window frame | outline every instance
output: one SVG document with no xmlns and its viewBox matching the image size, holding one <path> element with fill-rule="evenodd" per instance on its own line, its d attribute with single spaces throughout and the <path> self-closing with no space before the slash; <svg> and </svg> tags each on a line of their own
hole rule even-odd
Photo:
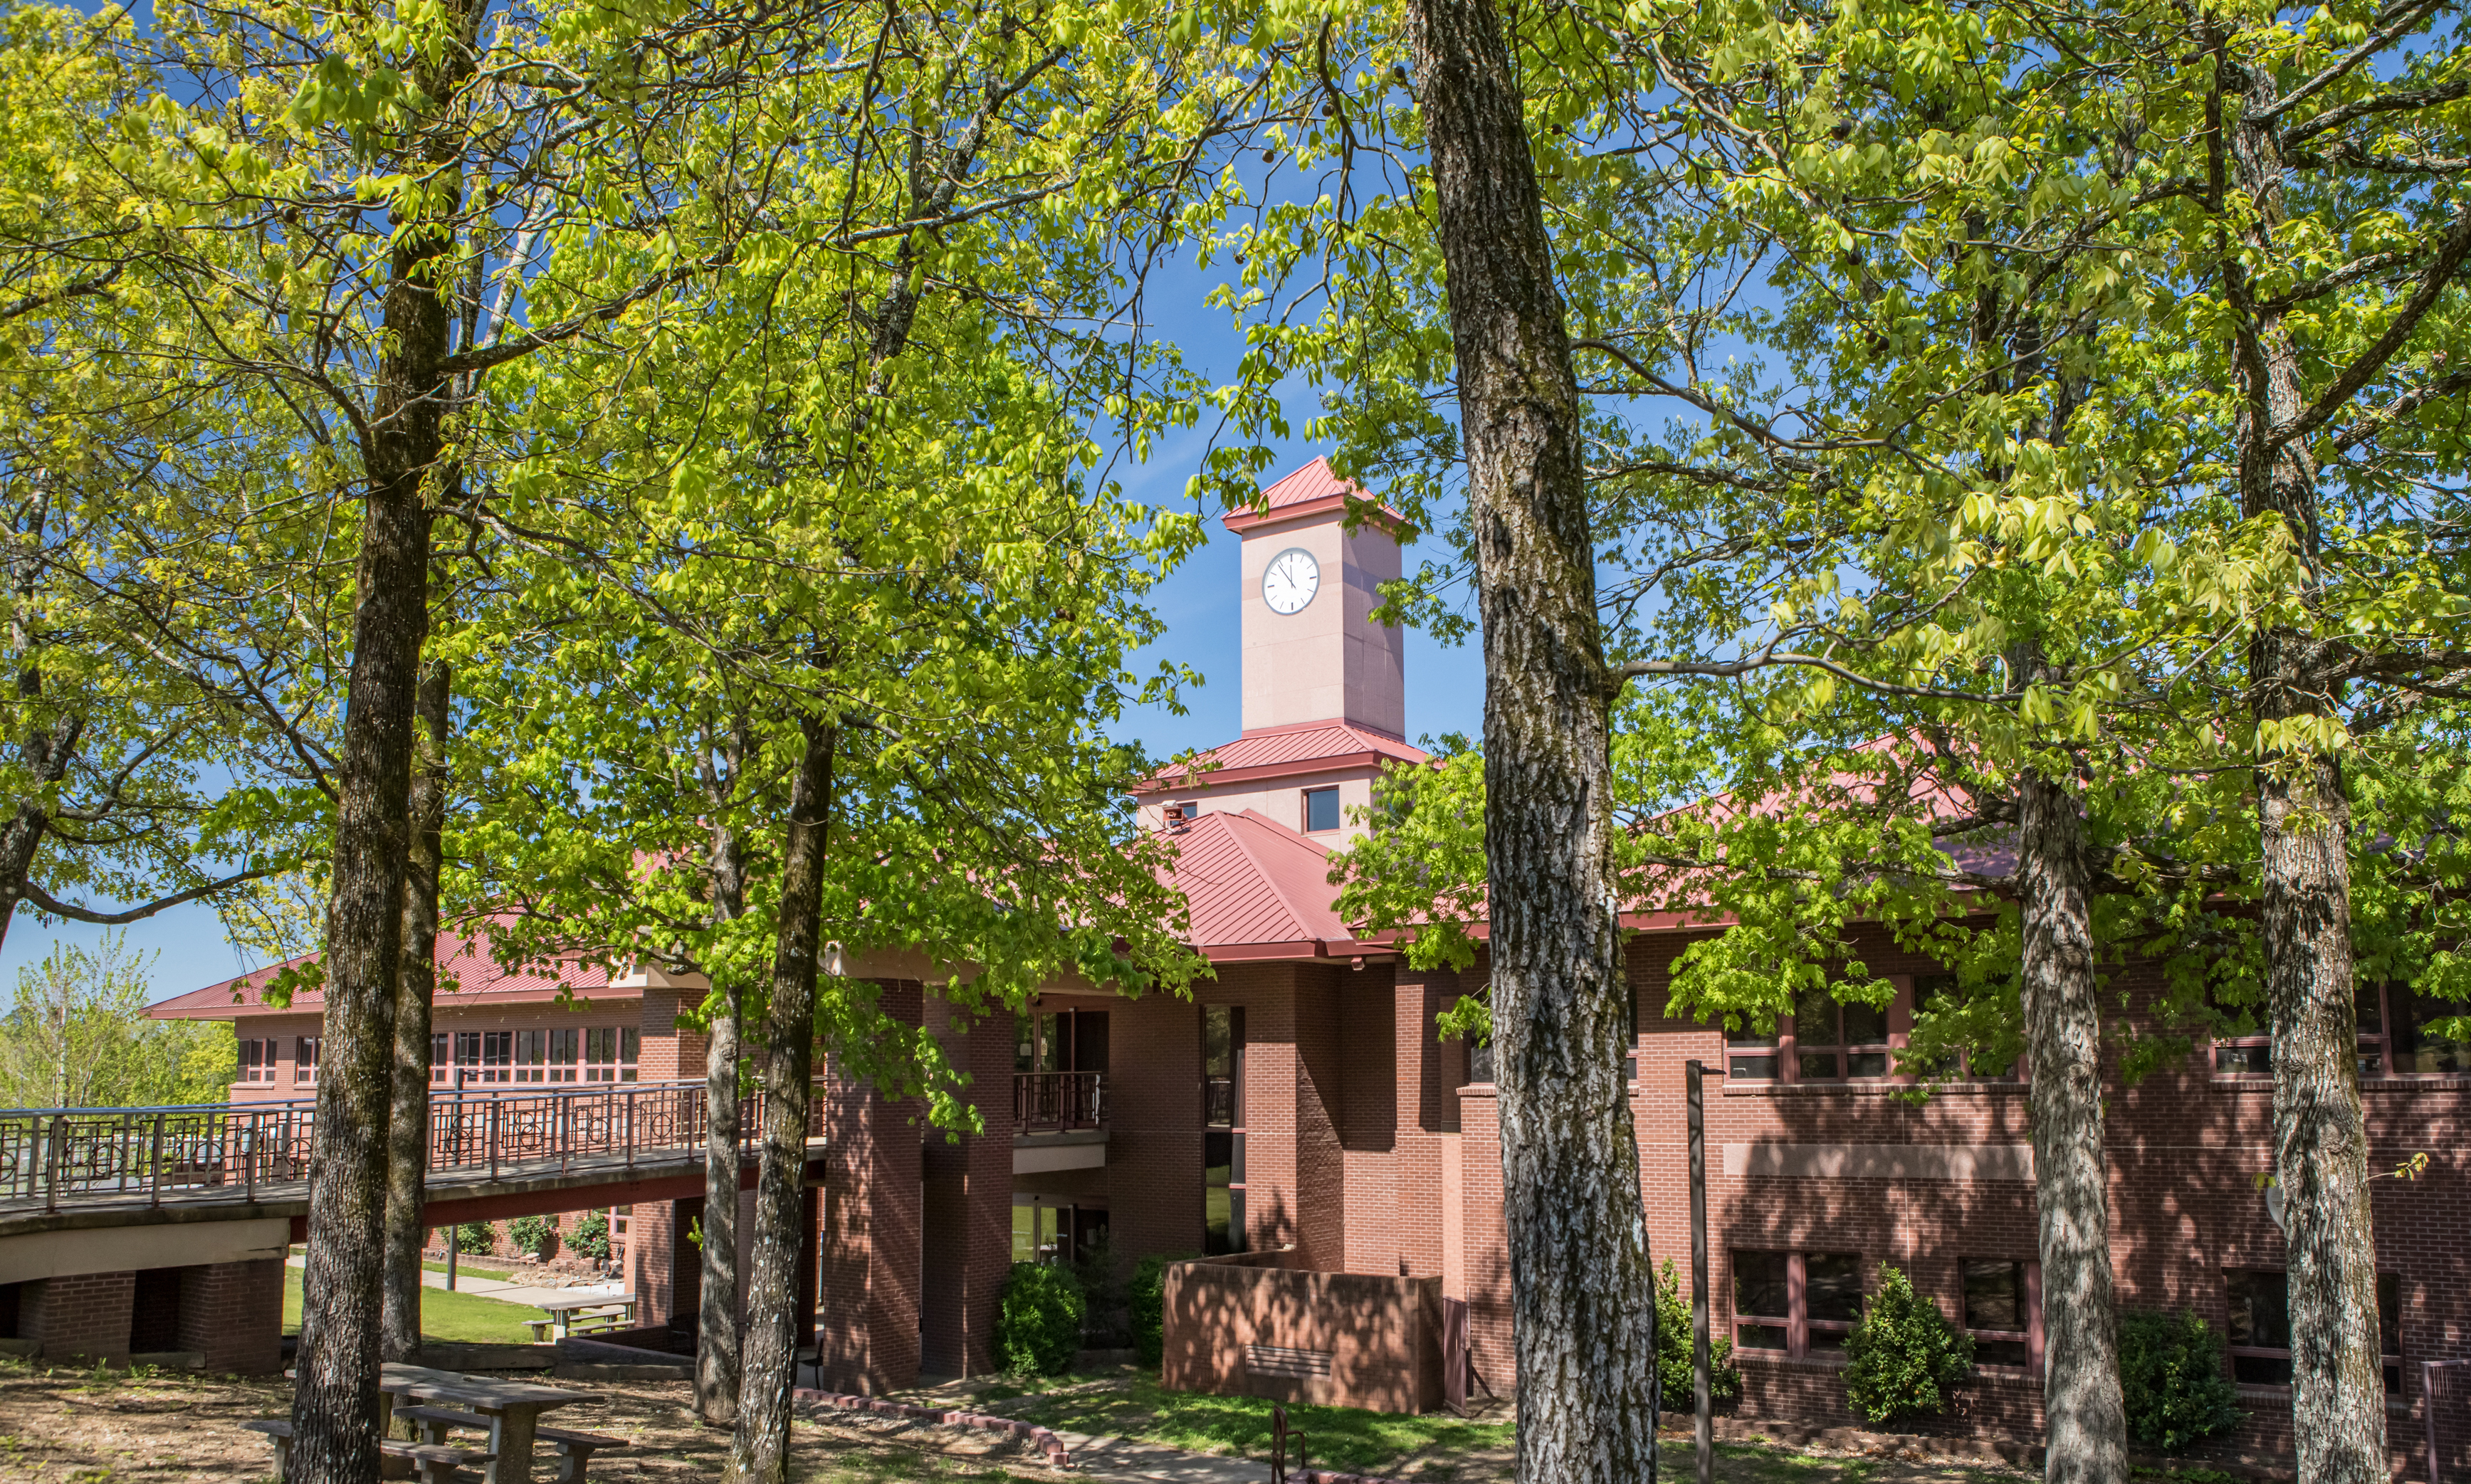
<svg viewBox="0 0 2471 1484">
<path fill-rule="evenodd" d="M 294 1036 L 294 1074 L 292 1079 L 294 1084 L 316 1084 L 321 1057 L 323 1034 L 316 1036 Z"/>
<path fill-rule="evenodd" d="M 1958 1258 L 1958 1294 L 1961 1327 L 1976 1343 L 1978 1355 L 1981 1343 L 2012 1344 L 2020 1342 L 2025 1346 L 2026 1363 L 2022 1368 L 2002 1363 L 1976 1361 L 1975 1370 L 1994 1375 L 2037 1376 L 2043 1373 L 2044 1344 L 2040 1266 L 2036 1259 Z M 1976 1325 L 1971 1307 L 1970 1268 L 1977 1266 L 2006 1265 L 2017 1269 L 2018 1298 L 2024 1328 L 2020 1331 L 2003 1331 Z"/>
<path fill-rule="evenodd" d="M 2420 998 L 2408 986 L 2382 979 L 2355 987 L 2355 1015 L 2357 1020 L 2358 1073 L 2361 1078 L 2424 1078 L 2471 1075 L 2471 1044 L 2434 1042 L 2439 1055 L 2450 1045 L 2455 1065 L 2407 1070 L 2398 1065 L 2397 1043 L 2407 1038 L 2421 1042 L 2417 1022 L 2407 1031 L 2395 1023 L 2403 1004 Z M 2213 1038 L 2206 1063 L 2206 1072 L 2217 1080 L 2254 1083 L 2268 1081 L 2272 1075 L 2271 1025 L 2261 1024 L 2247 1033 Z M 2426 1042 L 2412 1048 L 2414 1054 L 2426 1048 Z"/>
<path fill-rule="evenodd" d="M 1302 789 L 1303 834 L 1321 834 L 1333 833 L 1344 828 L 1344 812 L 1339 787 L 1333 785 Z M 1330 799 L 1333 819 L 1329 825 L 1316 826 L 1312 823 L 1314 800 L 1325 795 Z"/>
<path fill-rule="evenodd" d="M 1728 1249 L 1729 1292 L 1728 1299 L 1730 1331 L 1735 1352 L 1799 1360 L 1843 1354 L 1843 1341 L 1859 1318 L 1862 1301 L 1868 1299 L 1868 1260 L 1860 1253 L 1763 1249 Z M 1810 1263 L 1812 1259 L 1849 1260 L 1858 1285 L 1853 1319 L 1833 1318 L 1813 1319 L 1810 1302 Z M 1744 1312 L 1741 1302 L 1741 1281 L 1744 1257 L 1783 1258 L 1785 1264 L 1783 1280 L 1786 1311 L 1783 1315 Z M 1787 1340 L 1783 1350 L 1746 1342 L 1744 1330 L 1771 1331 L 1781 1328 Z M 1813 1332 L 1837 1338 L 1835 1343 L 1811 1347 Z"/>
<path fill-rule="evenodd" d="M 2224 1371 L 2237 1385 L 2289 1390 L 2292 1381 L 2253 1380 L 2239 1376 L 2239 1363 L 2242 1359 L 2278 1361 L 2288 1368 L 2294 1352 L 2287 1346 L 2279 1347 L 2234 1343 L 2231 1336 L 2237 1312 L 2232 1307 L 2231 1280 L 2235 1277 L 2281 1277 L 2284 1282 L 2283 1320 L 2286 1332 L 2290 1327 L 2287 1290 L 2288 1269 L 2226 1268 L 2222 1270 L 2225 1309 Z M 2376 1274 L 2380 1315 L 2380 1371 L 2389 1398 L 2403 1396 L 2404 1368 L 2400 1338 L 2400 1274 L 2382 1270 Z"/>
<path fill-rule="evenodd" d="M 1201 1233 L 1203 1252 L 1209 1257 L 1246 1251 L 1246 1120 L 1244 1080 L 1246 1044 L 1244 1006 L 1206 1003 L 1197 1008 L 1201 1077 L 1200 1119 L 1202 1137 Z M 1223 1238 L 1213 1237 L 1211 1208 L 1215 1192 L 1223 1190 L 1228 1219 Z M 1224 1017 L 1225 1054 L 1223 1061 L 1212 1056 L 1212 1022 L 1214 1015 Z M 1213 1080 L 1229 1084 L 1223 1119 L 1211 1095 Z M 1224 1140 L 1228 1159 L 1222 1164 L 1212 1164 L 1212 1143 Z M 1222 1182 L 1212 1172 L 1223 1167 L 1228 1172 Z"/>
<path fill-rule="evenodd" d="M 236 1067 L 236 1082 L 250 1085 L 274 1084 L 277 1080 L 277 1072 L 280 1062 L 277 1039 L 268 1038 L 239 1038 Z"/>
<path fill-rule="evenodd" d="M 581 1081 L 587 1084 L 629 1083 L 638 1080 L 640 1054 L 640 1030 L 634 1027 L 619 1026 L 584 1027 L 582 1040 Z"/>
</svg>

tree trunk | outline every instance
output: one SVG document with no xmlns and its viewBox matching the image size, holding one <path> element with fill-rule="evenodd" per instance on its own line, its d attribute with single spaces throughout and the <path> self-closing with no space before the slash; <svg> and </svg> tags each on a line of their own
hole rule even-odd
<svg viewBox="0 0 2471 1484">
<path fill-rule="evenodd" d="M 1582 414 L 1509 48 L 1489 0 L 1409 0 L 1405 30 L 1430 153 L 1452 324 L 1486 661 L 1486 840 L 1493 918 L 1492 997 L 1518 1384 L 1518 1475 L 1526 1480 L 1652 1481 L 1656 1476 L 1653 1294 L 1637 1159 L 1623 1067 L 1630 1020 L 1610 866 L 1609 678 L 1598 627 L 1581 442 Z"/>
<path fill-rule="evenodd" d="M 737 1221 L 740 1190 L 739 1013 L 734 995 L 728 1006 L 712 1014 L 707 1067 L 708 1127 L 697 1326 L 695 1405 L 705 1424 L 734 1426 L 739 1408 L 741 1354 Z"/>
<path fill-rule="evenodd" d="M 813 1055 L 819 917 L 833 793 L 836 732 L 828 722 L 802 718 L 805 746 L 791 794 L 779 900 L 776 955 L 765 1012 L 764 1053 L 758 1064 L 765 1098 L 753 1252 L 745 1303 L 744 1375 L 726 1484 L 785 1484 L 788 1474 L 803 1227 L 801 1208 Z"/>
<path fill-rule="evenodd" d="M 37 474 L 28 507 L 17 519 L 16 549 L 10 554 L 11 585 L 17 600 L 10 633 L 10 646 L 18 667 L 13 689 L 22 711 L 35 715 L 20 740 L 18 762 L 23 789 L 0 829 L 0 947 L 4 942 L 51 821 L 42 796 L 65 778 L 82 728 L 69 717 L 46 723 L 38 715 L 44 676 L 37 651 L 41 643 L 30 624 L 35 610 L 41 566 L 38 556 L 49 520 L 49 475 Z"/>
<path fill-rule="evenodd" d="M 421 1350 L 422 1258 L 432 1053 L 432 1019 L 442 862 L 442 833 L 448 785 L 446 749 L 452 672 L 444 660 L 432 660 L 422 676 L 417 703 L 419 764 L 409 788 L 409 852 L 404 895 L 400 978 L 396 988 L 392 1096 L 389 1121 L 386 1222 L 384 1351 L 387 1359 L 412 1361 Z"/>
<path fill-rule="evenodd" d="M 2101 1065 L 2101 1023 L 2090 917 L 2089 867 L 2078 800 L 2062 783 L 2028 766 L 2019 778 L 2019 887 L 2022 908 L 2022 1001 L 2029 1069 L 2045 1342 L 2046 1478 L 2052 1484 L 2125 1484 L 2129 1477 L 2126 1425 L 2117 1357 Z"/>
<path fill-rule="evenodd" d="M 2347 851 L 2349 813 L 2338 761 L 2308 739 L 2260 740 L 2261 908 L 2273 1076 L 2276 1173 L 2282 1188 L 2297 1472 L 2314 1484 L 2371 1484 L 2389 1473 L 2366 1137 L 2359 1089 Z M 2234 441 L 2245 515 L 2280 515 L 2296 549 L 2312 607 L 2322 583 L 2318 470 L 2306 438 L 2275 439 L 2307 407 L 2297 353 L 2280 310 L 2257 302 L 2238 259 L 2225 255 L 2225 290 L 2238 324 L 2242 408 Z M 2271 67 L 2225 61 L 2224 81 L 2246 105 L 2226 130 L 2230 180 L 2255 206 L 2242 226 L 2256 262 L 2271 261 L 2274 227 L 2282 221 L 2282 165 L 2273 126 L 2251 121 L 2277 94 Z M 2321 643 L 2298 627 L 2279 625 L 2256 633 L 2248 653 L 2253 717 L 2260 728 L 2332 716 L 2338 696 Z"/>
<path fill-rule="evenodd" d="M 363 458 L 365 482 L 346 710 L 339 750 L 331 896 L 325 923 L 325 1012 L 316 1116 L 318 1157 L 311 1170 L 308 1250 L 293 1417 L 292 1479 L 298 1484 L 368 1484 L 378 1478 L 379 1393 L 396 989 L 402 950 L 412 741 L 426 628 L 431 515 L 426 487 L 439 473 L 451 383 L 441 368 L 450 347 L 450 311 L 442 291 L 454 240 L 447 227 L 412 223 L 398 227 L 382 311 L 384 333 Z M 435 100 L 452 91 L 452 79 L 424 75 L 422 90 Z M 450 48 L 451 65 L 469 68 L 469 53 Z"/>
</svg>

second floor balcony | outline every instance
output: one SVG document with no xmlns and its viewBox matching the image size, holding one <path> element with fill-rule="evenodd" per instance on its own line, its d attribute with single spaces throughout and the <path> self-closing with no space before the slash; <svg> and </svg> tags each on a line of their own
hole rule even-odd
<svg viewBox="0 0 2471 1484">
<path fill-rule="evenodd" d="M 1016 1135 L 1100 1129 L 1104 1126 L 1107 1113 L 1104 1073 L 1093 1072 L 1016 1072 L 1014 1079 L 1014 1126 Z"/>
</svg>

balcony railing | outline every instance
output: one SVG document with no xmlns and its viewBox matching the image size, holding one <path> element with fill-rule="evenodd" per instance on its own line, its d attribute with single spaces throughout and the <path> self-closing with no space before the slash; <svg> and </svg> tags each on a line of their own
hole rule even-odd
<svg viewBox="0 0 2471 1484">
<path fill-rule="evenodd" d="M 1014 1121 L 1017 1132 L 1042 1132 L 1098 1128 L 1104 1124 L 1106 1111 L 1102 1072 L 1034 1072 L 1015 1074 Z"/>
<path fill-rule="evenodd" d="M 135 1199 L 255 1199 L 261 1188 L 304 1182 L 316 1156 L 316 1102 L 307 1100 L 124 1109 L 0 1109 L 0 1206 L 40 1205 L 49 1212 L 69 1204 Z M 431 1092 L 428 1169 L 435 1175 L 495 1176 L 506 1169 L 565 1172 L 579 1164 L 630 1167 L 644 1158 L 670 1158 L 705 1144 L 707 1122 L 703 1082 L 598 1085 L 553 1091 Z M 754 1146 L 763 1127 L 763 1096 L 741 1103 L 741 1146 Z M 824 1109 L 819 1095 L 809 1105 L 809 1136 L 820 1137 Z"/>
</svg>

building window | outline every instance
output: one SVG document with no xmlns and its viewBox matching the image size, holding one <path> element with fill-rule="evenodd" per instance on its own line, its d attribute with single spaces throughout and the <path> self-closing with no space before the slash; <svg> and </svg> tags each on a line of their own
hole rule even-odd
<svg viewBox="0 0 2471 1484">
<path fill-rule="evenodd" d="M 583 1035 L 583 1082 L 631 1082 L 637 1080 L 640 1033 L 635 1028 L 599 1027 L 586 1030 Z"/>
<path fill-rule="evenodd" d="M 458 1085 L 491 1084 L 506 1083 L 512 1078 L 513 1033 L 508 1031 L 455 1032 L 456 1076 Z"/>
<path fill-rule="evenodd" d="M 579 1031 L 572 1027 L 518 1031 L 514 1033 L 513 1078 L 518 1083 L 571 1083 L 577 1080 Z"/>
<path fill-rule="evenodd" d="M 431 1040 L 430 1068 L 433 1085 L 449 1081 L 453 1061 L 452 1053 L 453 1042 L 452 1033 L 440 1031 L 433 1033 Z"/>
<path fill-rule="evenodd" d="M 1305 827 L 1307 832 L 1335 831 L 1341 827 L 1340 794 L 1336 787 L 1304 790 Z"/>
<path fill-rule="evenodd" d="M 1726 1031 L 1727 1054 L 1727 1074 L 1732 1078 L 1750 1080 L 1776 1080 L 1779 1071 L 1778 1035 L 1774 1029 L 1762 1034 L 1745 1023 L 1740 1028 L 1729 1026 Z"/>
<path fill-rule="evenodd" d="M 2431 1023 L 2445 1021 L 2466 1008 L 2444 1001 L 2431 1001 L 2406 986 L 2366 983 L 2355 988 L 2358 1072 L 2362 1077 L 2471 1072 L 2471 1048 L 2435 1032 Z M 2227 1005 L 2217 1002 L 2215 1009 L 2226 1031 L 2214 1044 L 2214 1072 L 2221 1076 L 2267 1077 L 2272 1073 L 2271 1039 L 2263 1004 Z"/>
<path fill-rule="evenodd" d="M 1202 1007 L 1204 1253 L 1214 1256 L 1245 1250 L 1245 1146 L 1243 1079 L 1244 1018 L 1241 1006 L 1210 1005 Z"/>
<path fill-rule="evenodd" d="M 270 1039 L 245 1039 L 238 1042 L 238 1081 L 245 1083 L 271 1083 L 275 1081 L 279 1058 L 276 1041 Z"/>
<path fill-rule="evenodd" d="M 1928 1062 L 1917 1057 L 1904 1057 L 1898 1070 L 1922 1078 L 1940 1080 L 2015 1081 L 2016 1067 L 2013 1061 L 2002 1066 L 1989 1066 L 1981 1052 L 1961 1048 L 1950 1049 Z M 1954 975 L 1916 975 L 1911 981 L 1910 1009 L 1913 1016 L 1921 1017 L 1953 1010 L 1962 1006 L 1959 978 Z"/>
<path fill-rule="evenodd" d="M 2361 1053 L 2363 1074 L 2432 1074 L 2471 1072 L 2471 1047 L 2436 1031 L 2436 1025 L 2471 1012 L 2471 1004 L 2423 996 L 2405 984 L 2373 985 L 2362 992 Z M 2371 1034 L 2368 1009 L 2382 1000 L 2382 1012 L 2376 1019 L 2376 1034 Z M 2379 1060 L 2376 1072 L 2368 1070 L 2372 1045 Z"/>
<path fill-rule="evenodd" d="M 2286 1273 L 2274 1270 L 2225 1270 L 2224 1277 L 2228 1313 L 2227 1334 L 2232 1378 L 2246 1384 L 2288 1386 L 2292 1382 L 2291 1330 Z M 2377 1286 L 2384 1378 L 2388 1391 L 2398 1394 L 2401 1386 L 2401 1358 L 2399 1343 L 2399 1283 L 2397 1275 L 2379 1274 Z"/>
<path fill-rule="evenodd" d="M 1794 1356 L 1842 1352 L 1850 1330 L 1860 1317 L 1864 1291 L 1859 1255 L 1737 1251 L 1730 1254 L 1733 1286 L 1734 1338 L 1736 1349 L 1778 1353 Z"/>
<path fill-rule="evenodd" d="M 1165 809 L 1165 819 L 1169 829 L 1178 831 L 1187 828 L 1200 817 L 1202 812 L 1199 803 L 1190 801 L 1170 802 Z"/>
<path fill-rule="evenodd" d="M 2036 1369 L 2040 1361 L 2040 1310 L 2038 1263 L 2021 1260 L 1966 1259 L 1960 1260 L 1965 1327 L 1975 1342 L 1975 1359 L 1977 1366 L 2022 1371 Z"/>
<path fill-rule="evenodd" d="M 294 1079 L 295 1083 L 311 1083 L 316 1081 L 322 1037 L 296 1037 Z"/>
<path fill-rule="evenodd" d="M 1824 983 L 1808 989 L 1797 1002 L 1789 1032 L 1793 1038 L 1796 1081 L 1822 1081 L 1884 1078 L 1893 1069 L 1886 1009 L 1856 1001 L 1840 1003 Z"/>
</svg>

